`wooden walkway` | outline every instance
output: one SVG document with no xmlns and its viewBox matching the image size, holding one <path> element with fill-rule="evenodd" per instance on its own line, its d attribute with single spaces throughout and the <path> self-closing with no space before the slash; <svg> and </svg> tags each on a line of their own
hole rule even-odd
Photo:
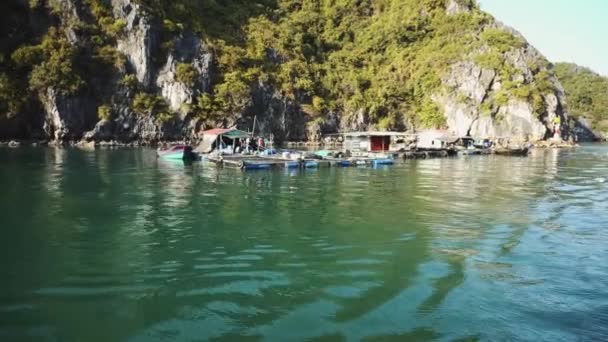
<svg viewBox="0 0 608 342">
<path fill-rule="evenodd" d="M 396 160 L 415 159 L 439 158 L 452 156 L 457 154 L 451 151 L 443 150 L 430 150 L 432 151 L 400 152 L 387 153 L 374 157 L 345 157 L 341 158 L 333 157 L 325 157 L 321 159 L 316 159 L 308 158 L 296 160 L 286 159 L 279 154 L 267 156 L 257 155 L 237 155 L 209 156 L 206 160 L 219 166 L 247 170 L 274 169 L 297 169 L 328 167 L 344 167 L 367 166 L 393 165 Z"/>
</svg>

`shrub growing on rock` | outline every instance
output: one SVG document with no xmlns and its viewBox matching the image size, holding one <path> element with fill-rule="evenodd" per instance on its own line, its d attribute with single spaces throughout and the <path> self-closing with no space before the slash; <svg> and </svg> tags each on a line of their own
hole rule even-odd
<svg viewBox="0 0 608 342">
<path fill-rule="evenodd" d="M 193 87 L 199 75 L 197 71 L 192 64 L 186 63 L 179 63 L 176 67 L 176 79 L 180 82 L 189 87 Z"/>
<path fill-rule="evenodd" d="M 97 110 L 98 118 L 101 120 L 110 120 L 112 116 L 112 108 L 108 105 L 100 105 Z"/>
<path fill-rule="evenodd" d="M 132 74 L 128 74 L 123 76 L 119 83 L 123 86 L 131 90 L 132 90 L 136 89 L 139 83 L 138 79 L 137 79 L 136 75 Z"/>
<path fill-rule="evenodd" d="M 133 111 L 139 115 L 145 116 L 146 115 L 155 117 L 158 121 L 163 122 L 168 121 L 174 117 L 173 113 L 171 113 L 166 102 L 161 96 L 156 96 L 145 92 L 141 92 L 136 94 L 134 98 L 132 103 L 132 107 Z"/>
</svg>

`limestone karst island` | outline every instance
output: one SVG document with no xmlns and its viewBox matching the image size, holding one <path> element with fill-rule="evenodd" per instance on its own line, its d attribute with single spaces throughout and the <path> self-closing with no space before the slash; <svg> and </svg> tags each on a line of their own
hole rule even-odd
<svg viewBox="0 0 608 342">
<path fill-rule="evenodd" d="M 442 0 L 4 0 L 0 1 L 0 280 L 0 341 L 501 341 L 608 340 L 607 276 L 608 139 L 608 1 Z"/>
</svg>

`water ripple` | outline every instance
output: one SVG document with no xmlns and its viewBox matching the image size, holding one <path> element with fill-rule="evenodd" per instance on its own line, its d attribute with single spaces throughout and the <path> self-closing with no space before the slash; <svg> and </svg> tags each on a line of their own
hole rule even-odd
<svg viewBox="0 0 608 342">
<path fill-rule="evenodd" d="M 572 150 L 536 150 L 527 158 L 488 156 L 407 161 L 387 168 L 329 168 L 301 171 L 251 173 L 215 168 L 206 163 L 188 165 L 158 161 L 152 150 L 84 151 L 66 149 L 0 150 L 1 226 L 0 339 L 78 340 L 325 340 L 608 340 L 608 229 L 608 146 L 594 145 Z M 113 329 L 81 329 L 97 325 Z"/>
</svg>

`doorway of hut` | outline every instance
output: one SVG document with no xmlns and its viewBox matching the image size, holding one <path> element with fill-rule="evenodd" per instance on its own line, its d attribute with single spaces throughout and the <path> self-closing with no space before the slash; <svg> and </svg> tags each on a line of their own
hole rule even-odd
<svg viewBox="0 0 608 342">
<path fill-rule="evenodd" d="M 388 151 L 389 150 L 390 142 L 390 136 L 372 136 L 370 137 L 371 141 L 371 146 L 370 150 L 373 152 Z"/>
</svg>

